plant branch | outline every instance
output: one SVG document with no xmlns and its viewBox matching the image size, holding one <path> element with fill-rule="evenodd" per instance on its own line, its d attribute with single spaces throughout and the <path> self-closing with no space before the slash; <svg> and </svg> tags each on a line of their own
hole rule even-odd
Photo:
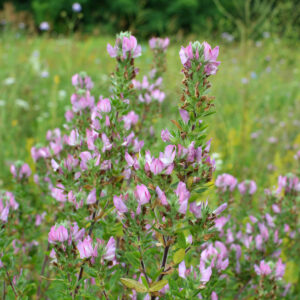
<svg viewBox="0 0 300 300">
<path fill-rule="evenodd" d="M 12 281 L 11 280 L 8 272 L 6 268 L 4 266 L 8 280 L 9 283 L 13 291 L 16 298 L 17 299 L 18 299 L 18 295 L 16 291 Z"/>
</svg>

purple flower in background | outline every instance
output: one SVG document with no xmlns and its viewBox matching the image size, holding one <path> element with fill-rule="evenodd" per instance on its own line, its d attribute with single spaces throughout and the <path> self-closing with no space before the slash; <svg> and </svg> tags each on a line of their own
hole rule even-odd
<svg viewBox="0 0 300 300">
<path fill-rule="evenodd" d="M 77 3 L 73 3 L 72 8 L 73 11 L 77 13 L 81 11 L 82 9 L 81 4 L 76 2 Z"/>
<path fill-rule="evenodd" d="M 257 275 L 262 276 L 268 275 L 272 273 L 270 266 L 262 260 L 260 263 L 260 264 L 258 267 L 255 263 L 254 268 L 254 269 L 257 274 Z"/>
<path fill-rule="evenodd" d="M 48 31 L 50 28 L 50 26 L 48 22 L 44 21 L 45 22 L 40 23 L 39 27 L 41 31 Z"/>
<path fill-rule="evenodd" d="M 228 191 L 232 192 L 235 188 L 237 184 L 237 179 L 231 175 L 229 174 L 224 173 L 224 174 L 218 176 L 216 180 L 215 184 L 220 190 L 220 191 L 224 192 Z"/>
<path fill-rule="evenodd" d="M 238 185 L 239 192 L 243 195 L 247 193 L 251 195 L 252 195 L 256 192 L 257 188 L 256 183 L 252 180 L 246 180 L 244 181 Z"/>
<path fill-rule="evenodd" d="M 170 133 L 168 129 L 163 129 L 161 132 L 161 137 L 164 142 L 166 142 L 170 141 L 171 134 Z"/>
</svg>

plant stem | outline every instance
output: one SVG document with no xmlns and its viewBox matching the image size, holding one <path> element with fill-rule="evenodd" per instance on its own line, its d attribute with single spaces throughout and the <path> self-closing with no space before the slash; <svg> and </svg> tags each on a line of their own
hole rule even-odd
<svg viewBox="0 0 300 300">
<path fill-rule="evenodd" d="M 165 274 L 162 273 L 165 271 L 165 267 L 167 260 L 169 250 L 170 246 L 168 245 L 167 245 L 164 250 L 163 258 L 162 261 L 161 266 L 162 272 L 158 278 L 158 280 L 156 281 L 158 281 L 162 280 Z M 155 300 L 156 298 L 156 296 L 152 296 L 151 299 L 151 300 Z"/>
<path fill-rule="evenodd" d="M 41 274 L 39 275 L 43 276 L 45 271 L 45 270 L 49 257 L 46 253 L 45 255 L 41 271 Z M 43 279 L 40 279 L 37 293 L 37 299 L 40 299 L 41 288 L 42 280 Z M 50 248 L 50 244 L 48 241 L 47 249 L 46 251 L 48 252 Z"/>
<path fill-rule="evenodd" d="M 17 299 L 18 299 L 18 295 L 16 291 L 12 281 L 11 280 L 8 272 L 6 268 L 5 269 L 8 280 L 9 283 L 13 291 L 16 298 Z"/>
</svg>

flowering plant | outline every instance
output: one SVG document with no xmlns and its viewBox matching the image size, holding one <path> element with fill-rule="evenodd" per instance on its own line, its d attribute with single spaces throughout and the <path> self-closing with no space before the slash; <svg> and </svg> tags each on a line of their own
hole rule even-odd
<svg viewBox="0 0 300 300">
<path fill-rule="evenodd" d="M 231 298 L 252 295 L 271 298 L 288 293 L 288 284 L 282 279 L 286 267 L 279 248 L 284 243 L 287 250 L 295 249 L 294 239 L 297 234 L 298 217 L 296 209 L 299 184 L 295 176 L 280 177 L 278 191 L 268 193 L 268 202 L 264 207 L 264 215 L 256 216 L 253 207 L 253 196 L 257 188 L 255 182 L 247 180 L 240 183 L 231 175 L 223 174 L 215 181 L 219 203 L 212 205 L 203 195 L 209 189 L 216 163 L 210 156 L 211 140 L 207 139 L 206 117 L 214 113 L 213 97 L 209 96 L 210 76 L 215 75 L 220 64 L 217 60 L 219 47 L 212 48 L 207 42 L 194 42 L 179 51 L 184 76 L 178 118 L 171 121 L 170 127 L 162 129 L 159 137 L 153 127 L 154 119 L 161 115 L 160 103 L 166 98 L 162 85 L 168 39 L 152 38 L 149 43 L 154 55 L 152 71 L 140 81 L 135 78 L 139 71 L 135 66 L 135 59 L 141 55 L 142 48 L 130 32 L 118 34 L 114 46 L 107 44 L 108 55 L 116 59 L 116 70 L 111 76 L 110 96 L 96 99 L 92 92 L 94 84 L 85 71 L 72 76 L 74 91 L 71 97 L 72 108 L 65 113 L 66 123 L 63 129 L 48 130 L 46 137 L 49 144 L 34 146 L 30 151 L 35 162 L 34 187 L 31 183 L 31 169 L 26 163 L 18 162 L 10 167 L 15 181 L 14 193 L 5 191 L 0 194 L 1 241 L 0 246 L 0 276 L 4 279 L 3 296 L 47 298 L 72 299 L 96 298 L 105 299 L 216 299 L 221 295 Z M 239 216 L 234 211 L 237 189 L 247 205 Z M 295 218 L 286 218 L 292 212 Z M 282 217 L 273 216 L 282 213 Z"/>
</svg>

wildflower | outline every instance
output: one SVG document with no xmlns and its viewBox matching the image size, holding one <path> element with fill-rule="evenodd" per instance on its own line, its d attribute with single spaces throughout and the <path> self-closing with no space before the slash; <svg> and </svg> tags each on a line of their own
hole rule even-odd
<svg viewBox="0 0 300 300">
<path fill-rule="evenodd" d="M 97 105 L 97 106 L 101 112 L 109 113 L 111 110 L 111 104 L 109 99 L 108 98 L 104 98 L 103 100 L 102 96 L 100 96 L 100 100 Z"/>
<path fill-rule="evenodd" d="M 103 259 L 110 261 L 114 260 L 115 256 L 116 246 L 116 242 L 114 238 L 112 237 L 111 236 L 105 248 L 105 254 L 103 255 Z"/>
<path fill-rule="evenodd" d="M 50 26 L 48 22 L 44 21 L 45 22 L 40 23 L 39 27 L 41 31 L 48 31 L 50 28 Z"/>
<path fill-rule="evenodd" d="M 90 236 L 87 236 L 83 241 L 79 241 L 77 245 L 77 249 L 79 252 L 81 260 L 82 259 L 93 257 L 97 257 L 98 254 L 97 249 L 97 245 L 94 246 L 94 249 L 92 240 Z"/>
<path fill-rule="evenodd" d="M 81 11 L 82 9 L 81 4 L 76 2 L 77 3 L 73 3 L 72 8 L 73 11 L 77 13 Z"/>
<path fill-rule="evenodd" d="M 262 276 L 270 275 L 272 271 L 271 270 L 270 266 L 266 263 L 264 262 L 266 261 L 262 260 L 259 265 L 258 267 L 255 263 L 254 268 L 254 269 L 257 274 L 257 275 Z"/>
<path fill-rule="evenodd" d="M 94 188 L 89 194 L 86 201 L 87 204 L 92 204 L 96 203 L 96 188 Z"/>
<path fill-rule="evenodd" d="M 215 184 L 220 190 L 220 191 L 224 192 L 228 191 L 232 192 L 235 188 L 237 184 L 237 179 L 232 176 L 232 175 L 224 173 L 224 174 L 218 176 L 216 180 Z"/>
<path fill-rule="evenodd" d="M 161 132 L 161 137 L 164 142 L 170 141 L 171 135 L 168 129 L 163 130 L 165 129 L 163 129 Z"/>
<path fill-rule="evenodd" d="M 256 192 L 257 188 L 256 183 L 252 180 L 246 180 L 244 181 L 238 185 L 239 192 L 243 195 L 247 193 L 250 193 L 248 194 L 252 195 Z"/>
<path fill-rule="evenodd" d="M 124 32 L 117 36 L 117 38 L 115 46 L 113 48 L 109 43 L 107 46 L 107 51 L 111 57 L 115 57 L 119 56 L 124 59 L 128 58 L 129 57 L 135 58 L 141 55 L 141 46 L 137 44 L 137 41 L 135 37 L 128 32 Z"/>
<path fill-rule="evenodd" d="M 187 209 L 188 201 L 190 196 L 190 192 L 186 189 L 186 185 L 185 183 L 180 181 L 178 184 L 177 189 L 176 187 L 175 194 L 178 196 L 179 200 L 179 205 L 180 203 L 179 211 L 180 213 L 185 214 Z"/>
<path fill-rule="evenodd" d="M 162 205 L 167 206 L 168 204 L 168 203 L 165 193 L 161 190 L 159 186 L 156 187 L 156 192 L 158 196 L 158 197 L 160 200 Z"/>
<path fill-rule="evenodd" d="M 68 232 L 66 228 L 62 225 L 59 226 L 55 225 L 56 226 L 52 226 L 50 231 L 48 235 L 48 239 L 49 243 L 64 242 L 68 239 Z"/>
<path fill-rule="evenodd" d="M 136 198 L 137 198 L 140 205 L 142 205 L 148 203 L 150 200 L 151 196 L 147 188 L 144 184 L 140 185 L 137 185 L 135 192 L 134 191 Z"/>
<path fill-rule="evenodd" d="M 160 49 L 164 51 L 166 51 L 166 50 L 168 46 L 170 41 L 169 38 L 161 39 L 163 38 L 154 38 L 154 37 L 149 40 L 149 45 L 151 49 Z"/>
<path fill-rule="evenodd" d="M 119 196 L 114 196 L 113 198 L 113 202 L 115 207 L 120 213 L 124 213 L 128 212 L 128 208 L 127 207 L 123 201 L 123 196 L 121 195 Z"/>
</svg>

